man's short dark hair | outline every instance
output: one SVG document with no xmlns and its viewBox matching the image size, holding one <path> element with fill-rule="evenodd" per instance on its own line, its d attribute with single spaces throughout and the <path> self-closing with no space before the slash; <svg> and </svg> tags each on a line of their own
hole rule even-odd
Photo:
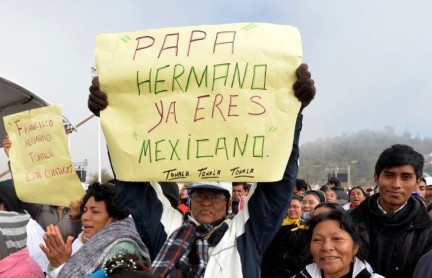
<svg viewBox="0 0 432 278">
<path fill-rule="evenodd" d="M 336 186 L 334 187 L 340 187 L 341 185 L 341 184 L 340 180 L 336 177 L 330 177 L 328 180 L 328 185 L 333 184 Z"/>
<path fill-rule="evenodd" d="M 405 165 L 410 165 L 414 168 L 417 178 L 417 179 L 421 177 L 423 173 L 424 162 L 424 158 L 421 154 L 417 152 L 411 147 L 407 145 L 400 144 L 396 144 L 388 148 L 383 151 L 380 155 L 376 163 L 375 168 L 375 173 L 378 177 L 382 171 L 394 167 L 399 167 Z"/>
<path fill-rule="evenodd" d="M 295 184 L 297 191 L 301 191 L 302 190 L 306 192 L 308 189 L 308 185 L 305 180 L 301 179 L 296 179 L 296 183 Z"/>
<path fill-rule="evenodd" d="M 234 182 L 233 181 L 232 186 L 238 186 L 242 185 L 243 186 L 243 190 L 247 192 L 249 192 L 251 185 L 249 183 L 245 182 Z"/>
</svg>

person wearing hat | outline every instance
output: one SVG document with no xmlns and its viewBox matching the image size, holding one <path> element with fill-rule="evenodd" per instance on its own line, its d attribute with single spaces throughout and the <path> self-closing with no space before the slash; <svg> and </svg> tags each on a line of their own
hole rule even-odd
<svg viewBox="0 0 432 278">
<path fill-rule="evenodd" d="M 43 239 L 44 231 L 40 225 L 34 220 L 31 217 L 23 208 L 23 203 L 19 199 L 16 193 L 15 187 L 12 180 L 8 179 L 9 180 L 0 181 L 0 212 L 4 211 L 11 212 L 15 212 L 21 215 L 27 215 L 29 218 L 26 225 L 26 245 L 28 248 L 27 252 L 29 253 L 30 257 L 32 257 L 39 266 L 42 271 L 45 271 L 47 267 L 49 262 L 46 256 L 42 251 L 39 246 L 39 244 L 43 243 Z M 13 219 L 14 217 L 10 218 Z"/>
<path fill-rule="evenodd" d="M 262 255 L 276 233 L 288 208 L 298 170 L 299 138 L 302 122 L 301 110 L 311 102 L 315 95 L 315 88 L 306 64 L 302 64 L 296 71 L 297 79 L 293 86 L 294 94 L 302 104 L 296 123 L 292 150 L 282 180 L 274 182 L 259 183 L 251 188 L 250 195 L 243 211 L 234 217 L 230 212 L 232 183 L 228 182 L 206 182 L 194 183 L 190 189 L 190 212 L 184 216 L 173 208 L 163 193 L 159 184 L 151 182 L 134 182 L 118 181 L 116 185 L 117 196 L 122 206 L 129 211 L 143 240 L 149 249 L 152 260 L 152 272 L 165 277 L 247 277 L 252 278 L 260 276 L 260 263 Z M 100 90 L 98 78 L 94 78 L 91 86 L 88 105 L 90 110 L 96 115 L 107 106 L 106 94 Z"/>
<path fill-rule="evenodd" d="M 30 215 L 13 211 L 0 211 L 0 277 L 18 277 L 41 278 L 45 277 L 44 273 L 37 263 L 30 257 L 28 248 L 26 245 L 26 241 L 27 233 L 26 226 L 30 218 Z"/>
<path fill-rule="evenodd" d="M 431 203 L 432 201 L 432 177 L 426 177 L 422 178 L 424 179 L 426 186 L 425 198 L 428 203 Z"/>
</svg>

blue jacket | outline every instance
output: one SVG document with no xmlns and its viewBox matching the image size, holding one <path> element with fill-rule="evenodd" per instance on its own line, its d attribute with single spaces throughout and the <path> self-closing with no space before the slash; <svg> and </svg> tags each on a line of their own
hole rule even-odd
<svg viewBox="0 0 432 278">
<path fill-rule="evenodd" d="M 298 144 L 302 123 L 302 116 L 298 116 L 296 124 L 292 151 L 282 180 L 276 182 L 260 183 L 252 187 L 245 208 L 232 219 L 225 220 L 229 227 L 220 242 L 214 247 L 209 249 L 209 259 L 204 277 L 259 277 L 259 268 L 262 255 L 278 230 L 288 207 L 298 171 L 299 148 Z M 165 198 L 159 184 L 143 182 L 142 183 L 117 181 L 116 186 L 117 195 L 121 204 L 130 212 L 134 219 L 138 231 L 149 250 L 152 259 L 154 259 L 170 234 L 180 227 L 184 221 L 181 213 L 172 207 L 167 198 Z"/>
</svg>

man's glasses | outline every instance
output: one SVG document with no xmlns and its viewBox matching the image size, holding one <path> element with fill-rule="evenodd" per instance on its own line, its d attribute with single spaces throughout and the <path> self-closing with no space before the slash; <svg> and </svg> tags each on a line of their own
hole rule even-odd
<svg viewBox="0 0 432 278">
<path fill-rule="evenodd" d="M 300 209 L 301 207 L 302 206 L 294 205 L 292 206 L 290 206 L 289 209 Z"/>
<path fill-rule="evenodd" d="M 228 200 L 227 199 L 223 194 L 207 195 L 203 193 L 194 192 L 193 194 L 192 192 L 191 198 L 195 201 L 199 202 L 203 202 L 206 198 L 211 202 L 214 203 L 218 203 L 224 201 Z"/>
</svg>

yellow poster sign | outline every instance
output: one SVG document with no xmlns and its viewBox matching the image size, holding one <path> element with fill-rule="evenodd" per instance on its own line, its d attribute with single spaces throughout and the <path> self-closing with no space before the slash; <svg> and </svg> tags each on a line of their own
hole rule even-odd
<svg viewBox="0 0 432 278">
<path fill-rule="evenodd" d="M 299 101 L 294 97 L 292 86 L 296 79 L 295 71 L 301 62 L 302 54 L 301 38 L 298 29 L 290 26 L 260 23 L 229 24 L 146 30 L 115 34 L 99 34 L 96 39 L 96 64 L 102 89 L 108 96 L 109 106 L 101 113 L 101 123 L 108 145 L 113 167 L 118 179 L 126 181 L 198 181 L 202 180 L 223 181 L 269 181 L 280 180 L 291 152 L 295 122 L 300 106 Z"/>
<path fill-rule="evenodd" d="M 10 150 L 9 155 L 13 179 L 18 197 L 23 201 L 32 203 L 62 206 L 69 206 L 70 201 L 75 200 L 80 200 L 85 193 L 83 188 L 72 164 L 68 148 L 66 136 L 63 125 L 61 108 L 58 104 L 45 107 L 26 111 L 7 116 L 3 118 L 7 133 L 13 144 Z"/>
</svg>

